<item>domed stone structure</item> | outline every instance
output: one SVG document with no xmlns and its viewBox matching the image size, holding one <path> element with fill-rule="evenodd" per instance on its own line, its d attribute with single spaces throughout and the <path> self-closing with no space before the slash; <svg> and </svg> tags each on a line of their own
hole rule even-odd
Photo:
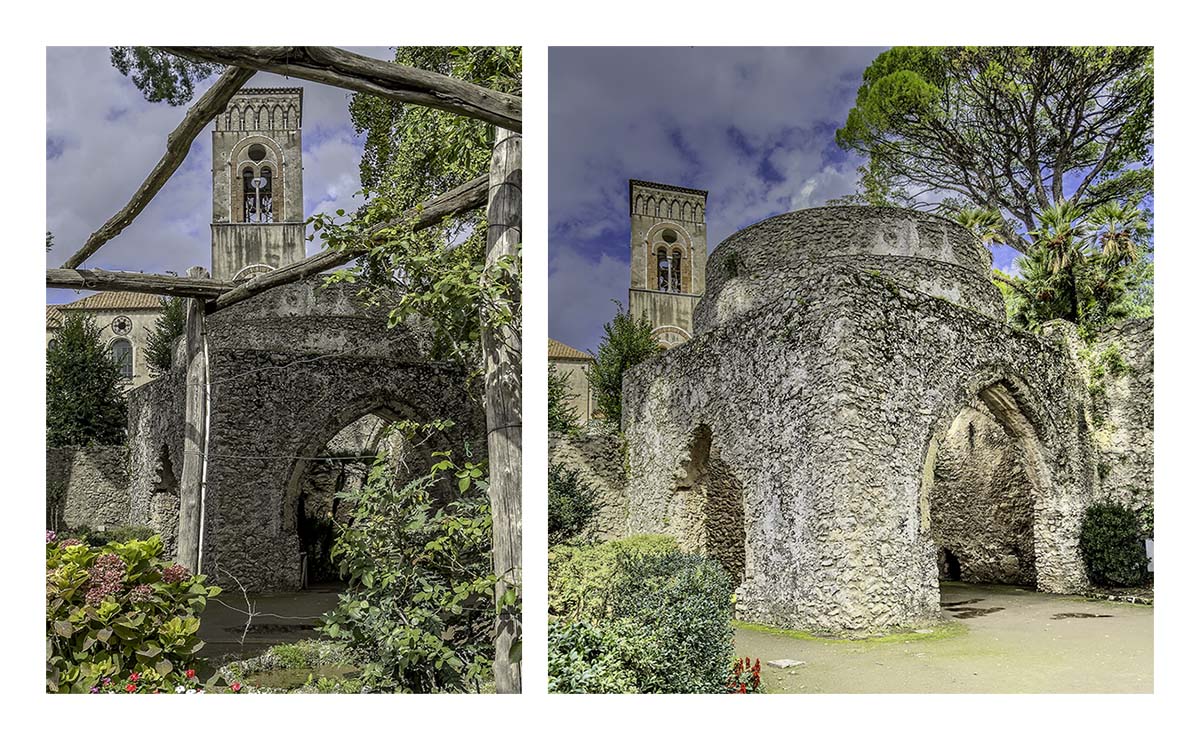
<svg viewBox="0 0 1200 740">
<path fill-rule="evenodd" d="M 827 632 L 849 632 L 927 623 L 939 616 L 939 576 L 1034 585 L 1049 592 L 1077 592 L 1087 584 L 1077 541 L 1084 509 L 1101 491 L 1088 386 L 1074 326 L 1055 321 L 1037 335 L 1007 326 L 1001 296 L 989 279 L 990 254 L 967 230 L 930 214 L 889 208 L 835 207 L 804 210 L 768 219 L 728 237 L 708 258 L 704 293 L 695 311 L 696 336 L 625 373 L 622 419 L 628 474 L 624 489 L 625 534 L 654 532 L 674 535 L 686 549 L 707 553 L 723 562 L 738 585 L 738 617 L 768 624 Z"/>
</svg>

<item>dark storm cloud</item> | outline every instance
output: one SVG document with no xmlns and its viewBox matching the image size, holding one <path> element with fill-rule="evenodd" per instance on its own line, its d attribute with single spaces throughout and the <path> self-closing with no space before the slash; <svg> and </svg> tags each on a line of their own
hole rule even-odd
<svg viewBox="0 0 1200 740">
<path fill-rule="evenodd" d="M 47 50 L 47 229 L 55 234 L 55 249 L 47 255 L 47 266 L 58 267 L 96 229 L 124 205 L 164 152 L 166 137 L 181 120 L 187 107 L 147 102 L 133 83 L 112 67 L 106 47 L 55 47 Z M 211 124 L 193 144 L 183 165 L 132 225 L 85 263 L 87 267 L 155 272 L 185 272 L 190 266 L 210 264 L 211 180 Z M 347 108 L 349 93 L 340 89 L 260 72 L 247 86 L 304 87 L 303 135 L 305 215 L 355 207 L 354 193 L 360 189 L 358 168 L 363 142 L 354 134 Z M 356 52 L 389 60 L 395 55 L 390 48 L 356 48 Z M 79 297 L 74 291 L 47 291 L 47 302 L 65 302 Z M 211 85 L 211 79 L 197 89 L 197 96 Z M 310 254 L 322 245 L 315 241 L 309 245 Z"/>
<path fill-rule="evenodd" d="M 596 349 L 604 322 L 614 314 L 613 299 L 626 302 L 629 279 L 628 179 L 637 178 L 709 190 L 709 249 L 736 230 L 778 213 L 821 204 L 855 190 L 859 160 L 839 150 L 832 139 L 851 106 L 865 68 L 881 49 L 846 48 L 554 48 L 549 54 L 550 182 L 550 334 L 555 338 L 582 349 Z"/>
</svg>

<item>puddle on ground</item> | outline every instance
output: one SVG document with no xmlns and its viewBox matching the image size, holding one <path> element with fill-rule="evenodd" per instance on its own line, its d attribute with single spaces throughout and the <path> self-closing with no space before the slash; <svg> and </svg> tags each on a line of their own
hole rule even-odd
<svg viewBox="0 0 1200 740">
<path fill-rule="evenodd" d="M 1104 614 L 1097 614 L 1077 612 L 1070 612 L 1066 613 L 1059 613 L 1055 614 L 1050 618 L 1056 620 L 1060 619 L 1083 618 L 1110 618 L 1114 615 Z"/>
<path fill-rule="evenodd" d="M 946 610 L 954 612 L 953 617 L 959 619 L 970 619 L 1000 611 L 1005 609 L 1002 607 L 984 608 L 963 607 L 953 607 Z"/>
<path fill-rule="evenodd" d="M 944 602 L 940 604 L 943 608 L 949 607 L 953 607 L 970 604 L 978 603 L 984 600 L 981 598 L 976 598 L 972 599 L 960 601 Z"/>
</svg>

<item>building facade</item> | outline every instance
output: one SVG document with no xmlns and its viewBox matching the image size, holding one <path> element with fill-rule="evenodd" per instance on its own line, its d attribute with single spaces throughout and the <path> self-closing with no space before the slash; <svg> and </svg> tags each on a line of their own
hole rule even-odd
<svg viewBox="0 0 1200 740">
<path fill-rule="evenodd" d="M 128 292 L 102 292 L 82 298 L 71 303 L 46 306 L 46 348 L 55 340 L 55 330 L 70 312 L 84 312 L 90 315 L 100 330 L 102 340 L 133 388 L 153 379 L 147 359 L 146 348 L 149 336 L 161 311 L 159 297 L 145 294 Z"/>
<path fill-rule="evenodd" d="M 634 317 L 646 317 L 653 325 L 656 338 L 663 347 L 673 347 L 691 338 L 694 333 L 692 316 L 705 288 L 705 273 L 708 255 L 706 225 L 707 191 L 630 179 L 629 188 L 631 232 L 631 278 L 629 296 L 629 310 Z"/>
<path fill-rule="evenodd" d="M 548 359 L 550 370 L 566 377 L 568 394 L 572 394 L 568 404 L 575 413 L 579 424 L 586 424 L 593 416 L 595 409 L 591 385 L 585 372 L 594 364 L 594 360 L 589 354 L 553 339 L 548 339 Z"/>
</svg>

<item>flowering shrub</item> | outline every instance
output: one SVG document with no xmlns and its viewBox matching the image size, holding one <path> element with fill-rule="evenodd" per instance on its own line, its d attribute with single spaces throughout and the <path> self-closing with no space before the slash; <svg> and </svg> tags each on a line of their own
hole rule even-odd
<svg viewBox="0 0 1200 740">
<path fill-rule="evenodd" d="M 148 693 L 188 689 L 194 682 L 193 664 L 203 643 L 198 639 L 199 615 L 220 588 L 204 586 L 204 576 L 192 576 L 181 566 L 161 561 L 162 543 L 159 537 L 93 547 L 72 539 L 59 539 L 51 531 L 46 534 L 47 686 L 48 692 L 101 693 Z"/>
<path fill-rule="evenodd" d="M 761 667 L 759 659 L 755 659 L 752 665 L 749 657 L 739 659 L 735 662 L 727 685 L 729 693 L 764 693 L 761 686 Z"/>
</svg>

